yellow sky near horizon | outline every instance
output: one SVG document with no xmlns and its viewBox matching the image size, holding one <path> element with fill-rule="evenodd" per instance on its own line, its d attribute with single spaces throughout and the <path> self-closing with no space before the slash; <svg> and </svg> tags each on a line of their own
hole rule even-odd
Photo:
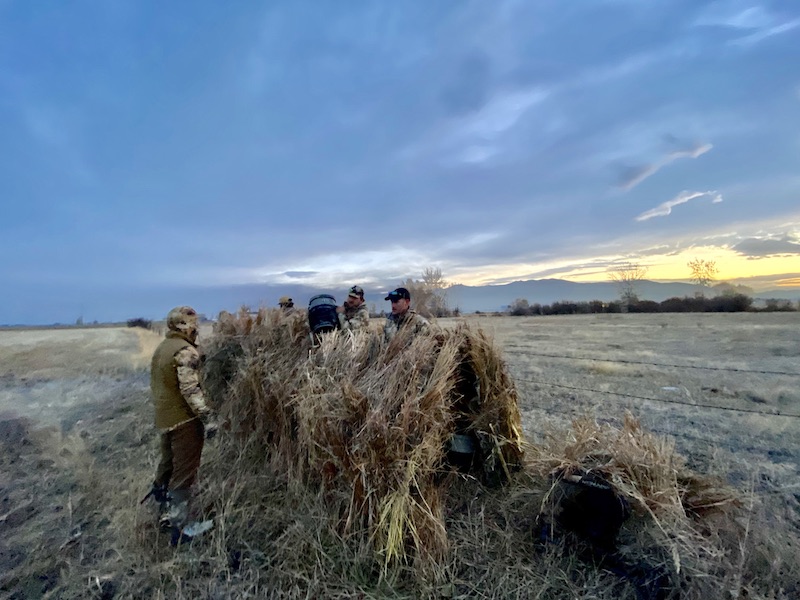
<svg viewBox="0 0 800 600">
<path fill-rule="evenodd" d="M 718 270 L 716 281 L 735 281 L 755 278 L 774 277 L 777 285 L 798 285 L 784 282 L 791 281 L 791 277 L 785 280 L 782 276 L 787 274 L 795 277 L 800 270 L 800 256 L 775 256 L 760 258 L 749 258 L 726 248 L 712 247 L 694 248 L 672 255 L 650 256 L 640 262 L 648 267 L 646 278 L 656 280 L 666 280 L 689 281 L 691 274 L 688 263 L 696 258 L 715 262 Z M 584 280 L 577 274 L 575 281 Z"/>
<path fill-rule="evenodd" d="M 647 267 L 646 279 L 660 281 L 677 281 L 690 282 L 691 273 L 687 263 L 696 258 L 715 262 L 718 270 L 716 282 L 742 283 L 757 290 L 781 287 L 800 286 L 800 256 L 773 256 L 761 258 L 748 258 L 727 248 L 709 246 L 693 248 L 673 254 L 650 255 L 638 260 L 630 258 L 630 262 L 636 262 Z M 555 261 L 533 265 L 498 265 L 486 271 L 467 273 L 453 278 L 466 285 L 483 285 L 492 280 L 555 278 L 578 282 L 593 282 L 608 281 L 608 268 L 600 265 L 625 260 L 617 256 L 594 257 L 586 260 Z"/>
</svg>

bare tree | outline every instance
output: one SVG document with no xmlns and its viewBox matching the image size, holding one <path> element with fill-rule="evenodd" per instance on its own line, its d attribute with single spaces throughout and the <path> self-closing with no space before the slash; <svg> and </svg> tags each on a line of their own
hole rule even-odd
<svg viewBox="0 0 800 600">
<path fill-rule="evenodd" d="M 715 261 L 696 258 L 686 263 L 691 271 L 691 280 L 700 287 L 698 295 L 703 296 L 705 290 L 715 278 L 718 272 Z"/>
<path fill-rule="evenodd" d="M 637 286 L 645 278 L 647 271 L 647 267 L 637 263 L 628 262 L 620 265 L 609 270 L 608 275 L 609 279 L 617 284 L 622 302 L 626 306 L 634 303 L 638 301 Z"/>
<path fill-rule="evenodd" d="M 410 292 L 412 297 L 412 305 L 415 310 L 425 317 L 442 317 L 450 315 L 447 303 L 447 289 L 451 284 L 445 280 L 439 267 L 426 267 L 423 272 L 421 279 L 417 280 L 410 278 L 403 283 L 403 287 L 407 288 Z"/>
<path fill-rule="evenodd" d="M 449 287 L 450 284 L 444 278 L 440 267 L 427 267 L 423 270 L 422 279 L 425 284 L 431 287 L 438 288 L 444 288 Z"/>
<path fill-rule="evenodd" d="M 441 268 L 437 267 L 426 267 L 422 274 L 422 281 L 424 285 L 430 293 L 431 311 L 435 316 L 445 316 L 448 314 L 447 291 L 451 284 L 443 278 Z"/>
</svg>

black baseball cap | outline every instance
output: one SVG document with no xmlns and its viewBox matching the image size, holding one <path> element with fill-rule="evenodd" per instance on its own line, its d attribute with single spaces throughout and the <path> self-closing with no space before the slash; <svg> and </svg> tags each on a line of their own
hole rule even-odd
<svg viewBox="0 0 800 600">
<path fill-rule="evenodd" d="M 386 300 L 397 301 L 395 300 L 403 299 L 410 300 L 411 298 L 410 293 L 405 287 L 401 287 L 396 289 L 389 293 L 385 299 Z"/>
</svg>

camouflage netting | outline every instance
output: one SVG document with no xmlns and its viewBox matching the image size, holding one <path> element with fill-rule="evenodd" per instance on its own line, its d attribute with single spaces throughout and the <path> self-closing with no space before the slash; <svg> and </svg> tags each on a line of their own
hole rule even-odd
<svg viewBox="0 0 800 600">
<path fill-rule="evenodd" d="M 444 557 L 448 544 L 442 508 L 451 469 L 446 461 L 451 436 L 457 432 L 475 441 L 475 459 L 465 468 L 489 484 L 500 482 L 521 465 L 523 450 L 516 391 L 495 348 L 483 334 L 465 326 L 428 336 L 398 336 L 387 345 L 377 332 L 324 334 L 313 347 L 303 312 L 286 315 L 274 310 L 262 310 L 254 318 L 245 313 L 221 316 L 207 350 L 205 385 L 229 430 L 221 439 L 222 461 L 227 454 L 232 461 L 246 454 L 254 471 L 265 466 L 288 475 L 289 480 L 326 493 L 331 514 L 340 532 L 368 531 L 371 545 L 387 565 L 413 561 L 418 565 L 432 564 Z"/>
</svg>

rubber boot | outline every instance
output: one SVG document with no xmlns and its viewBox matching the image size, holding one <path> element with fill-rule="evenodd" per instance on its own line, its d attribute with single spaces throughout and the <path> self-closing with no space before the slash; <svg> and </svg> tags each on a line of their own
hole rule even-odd
<svg viewBox="0 0 800 600">
<path fill-rule="evenodd" d="M 174 490 L 170 492 L 171 498 L 165 520 L 169 525 L 171 536 L 171 543 L 173 546 L 188 540 L 182 540 L 182 530 L 187 524 L 188 518 L 189 502 L 191 494 L 189 490 Z"/>
</svg>

